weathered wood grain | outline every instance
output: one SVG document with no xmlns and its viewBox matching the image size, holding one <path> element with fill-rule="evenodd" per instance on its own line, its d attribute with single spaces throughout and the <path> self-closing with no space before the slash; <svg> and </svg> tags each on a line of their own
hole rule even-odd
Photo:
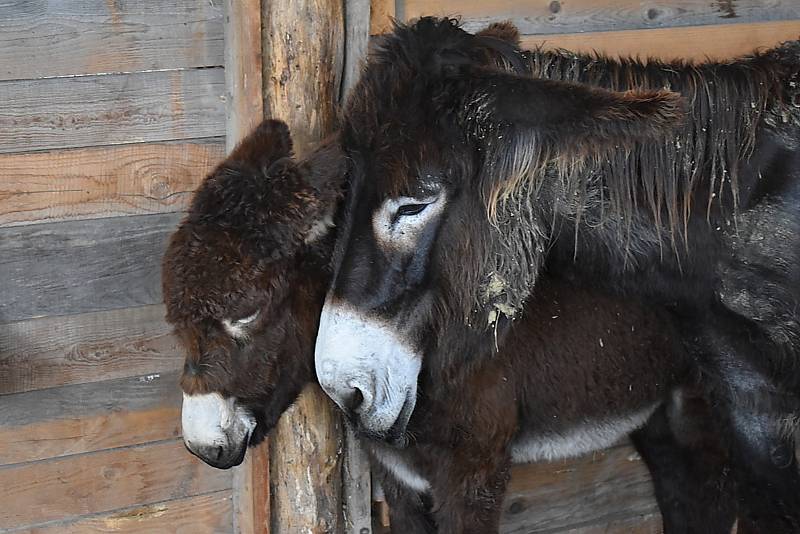
<svg viewBox="0 0 800 534">
<path fill-rule="evenodd" d="M 336 0 L 272 0 L 262 2 L 262 41 L 265 114 L 286 119 L 294 138 L 296 150 L 301 157 L 334 128 L 341 87 L 344 46 L 344 17 L 342 1 Z M 270 509 L 272 534 L 293 534 L 297 532 L 342 532 L 341 463 L 342 438 L 341 419 L 318 387 L 307 388 L 293 406 L 283 416 L 271 434 L 270 445 Z"/>
<path fill-rule="evenodd" d="M 2 412 L 0 418 L 0 465 L 20 463 L 176 438 L 181 435 L 180 420 L 181 393 L 176 372 L 148 374 L 144 376 L 54 388 L 2 397 Z"/>
<path fill-rule="evenodd" d="M 67 520 L 86 514 L 92 514 L 229 489 L 231 485 L 231 473 L 209 467 L 188 453 L 179 439 L 165 442 L 31 463 L 0 469 L 0 501 L 14 505 L 0 507 L 0 528 L 43 523 L 48 521 Z"/>
<path fill-rule="evenodd" d="M 459 0 L 406 0 L 402 3 L 404 21 L 425 15 L 456 16 L 461 18 L 467 30 L 476 31 L 491 23 L 510 20 L 525 34 L 552 34 L 640 29 L 708 25 L 726 25 L 730 24 L 800 19 L 800 3 L 790 0 L 738 0 L 734 2 L 698 0 L 541 0 L 534 2 L 523 2 L 516 0 L 463 1 Z M 736 32 L 736 27 L 730 27 L 725 31 Z"/>
<path fill-rule="evenodd" d="M 372 498 L 371 477 L 368 456 L 353 430 L 347 426 L 344 436 L 342 484 L 344 527 L 345 534 L 370 534 L 372 530 Z"/>
<path fill-rule="evenodd" d="M 263 103 L 261 31 L 261 0 L 225 0 L 225 55 L 226 109 L 226 139 L 228 151 L 232 150 L 238 142 L 260 123 L 264 116 Z"/>
<path fill-rule="evenodd" d="M 0 154 L 35 150 L 212 137 L 224 135 L 225 129 L 224 76 L 222 67 L 190 70 L 73 77 L 0 82 Z"/>
<path fill-rule="evenodd" d="M 397 17 L 401 20 L 407 20 L 402 17 L 402 13 L 397 13 L 396 9 L 398 5 L 403 10 L 405 2 L 397 2 L 394 0 L 371 0 L 370 15 L 370 35 L 375 35 L 385 33 L 391 30 L 392 23 L 392 19 Z"/>
<path fill-rule="evenodd" d="M 213 493 L 123 509 L 66 523 L 58 522 L 40 526 L 26 527 L 18 531 L 14 530 L 15 534 L 154 534 L 217 534 L 230 531 L 232 519 L 231 498 L 230 491 L 218 491 Z"/>
<path fill-rule="evenodd" d="M 344 56 L 344 15 L 342 2 L 333 0 L 275 0 L 262 3 L 264 66 L 263 70 L 265 102 L 264 109 L 266 114 L 287 121 L 298 153 L 305 152 L 326 135 L 333 131 L 336 125 L 336 106 L 340 98 Z"/>
<path fill-rule="evenodd" d="M 664 534 L 663 525 L 660 513 L 656 513 L 644 516 L 636 515 L 618 518 L 605 523 L 596 524 L 577 527 L 571 527 L 565 530 L 557 531 L 566 534 Z"/>
<path fill-rule="evenodd" d="M 700 26 L 680 28 L 620 31 L 523 37 L 522 42 L 524 48 L 531 48 L 542 45 L 546 48 L 558 47 L 580 52 L 603 52 L 612 56 L 637 56 L 643 58 L 703 60 L 707 58 L 724 60 L 751 53 L 754 49 L 763 49 L 800 37 L 800 20 L 776 22 L 713 26 Z"/>
<path fill-rule="evenodd" d="M 508 534 L 543 532 L 554 532 L 582 526 L 607 524 L 625 517 L 642 517 L 658 513 L 650 476 L 644 463 L 629 444 L 571 460 L 520 465 L 512 469 L 512 477 L 503 507 L 504 511 L 501 532 Z"/>
<path fill-rule="evenodd" d="M 267 440 L 256 447 L 249 449 L 242 464 L 233 470 L 233 483 L 232 492 L 234 505 L 233 524 L 233 534 L 270 534 L 270 492 L 269 469 L 269 441 Z"/>
<path fill-rule="evenodd" d="M 179 370 L 183 362 L 182 350 L 164 319 L 165 312 L 162 304 L 110 311 L 36 319 L 0 325 L 0 395 L 155 373 Z"/>
<path fill-rule="evenodd" d="M 366 56 L 370 30 L 370 0 L 345 0 L 345 44 L 342 89 L 341 99 L 346 98 L 347 93 L 357 81 L 360 75 L 363 62 Z"/>
<path fill-rule="evenodd" d="M 0 155 L 0 227 L 68 220 L 181 211 L 187 206 L 192 193 L 202 180 L 223 157 L 223 142 L 220 137 L 192 143 L 150 143 L 17 154 Z"/>
<path fill-rule="evenodd" d="M 0 229 L 0 324 L 49 315 L 73 314 L 161 303 L 160 282 L 160 262 L 167 240 L 181 218 L 180 214 L 163 214 L 44 224 Z"/>
<path fill-rule="evenodd" d="M 0 3 L 0 80 L 23 79 L 69 75 L 199 67 L 222 65 L 223 48 L 222 7 L 220 1 L 174 0 L 165 3 L 161 0 L 72 0 L 64 3 L 41 0 L 18 0 Z"/>
</svg>

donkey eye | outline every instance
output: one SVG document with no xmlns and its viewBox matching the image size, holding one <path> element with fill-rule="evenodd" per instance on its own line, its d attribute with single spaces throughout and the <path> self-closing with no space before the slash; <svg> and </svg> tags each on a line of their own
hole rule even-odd
<svg viewBox="0 0 800 534">
<path fill-rule="evenodd" d="M 411 204 L 401 205 L 398 209 L 396 213 L 396 217 L 406 216 L 410 216 L 418 214 L 422 212 L 429 204 L 421 203 L 416 204 Z"/>
<path fill-rule="evenodd" d="M 243 326 L 251 323 L 256 320 L 260 312 L 256 311 L 256 312 L 248 316 L 232 321 L 232 324 L 236 326 Z"/>
</svg>

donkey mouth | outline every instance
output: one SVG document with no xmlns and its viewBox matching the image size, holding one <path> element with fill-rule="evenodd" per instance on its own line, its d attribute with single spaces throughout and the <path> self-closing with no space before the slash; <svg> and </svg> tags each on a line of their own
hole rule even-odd
<svg viewBox="0 0 800 534">
<path fill-rule="evenodd" d="M 241 464 L 245 457 L 250 439 L 249 433 L 235 449 L 230 450 L 220 446 L 199 447 L 197 451 L 191 447 L 184 441 L 185 448 L 192 454 L 208 465 L 219 469 L 226 470 Z"/>
<path fill-rule="evenodd" d="M 377 431 L 371 428 L 368 422 L 364 421 L 363 417 L 351 419 L 359 434 L 371 440 L 383 442 L 395 448 L 405 448 L 408 444 L 407 427 L 415 406 L 415 401 L 414 394 L 409 391 L 406 395 L 404 402 L 394 422 L 388 429 L 381 431 Z"/>
</svg>

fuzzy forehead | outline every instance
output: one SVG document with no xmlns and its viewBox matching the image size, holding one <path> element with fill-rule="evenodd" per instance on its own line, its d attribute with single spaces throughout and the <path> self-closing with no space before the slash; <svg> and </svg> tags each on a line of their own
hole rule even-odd
<svg viewBox="0 0 800 534">
<path fill-rule="evenodd" d="M 281 262 L 258 261 L 250 255 L 242 254 L 242 242 L 235 234 L 215 227 L 186 223 L 174 234 L 164 259 L 163 270 L 163 287 L 164 301 L 167 307 L 167 317 L 170 322 L 191 322 L 206 318 L 222 318 L 228 316 L 240 306 L 263 296 L 282 280 Z"/>
</svg>

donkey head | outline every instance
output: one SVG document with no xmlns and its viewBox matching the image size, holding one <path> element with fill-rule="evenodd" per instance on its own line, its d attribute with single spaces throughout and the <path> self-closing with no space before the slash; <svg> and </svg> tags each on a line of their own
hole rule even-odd
<svg viewBox="0 0 800 534">
<path fill-rule="evenodd" d="M 300 165 L 291 160 L 291 141 L 286 124 L 269 120 L 262 123 L 198 188 L 186 218 L 172 237 L 163 261 L 162 283 L 168 318 L 187 353 L 180 385 L 183 389 L 182 426 L 184 441 L 190 451 L 214 467 L 227 468 L 242 462 L 247 446 L 259 443 L 308 382 L 313 380 L 313 345 L 324 293 L 328 283 L 327 267 L 332 243 L 327 234 L 344 172 L 342 155 L 334 143 L 325 144 Z"/>
<path fill-rule="evenodd" d="M 452 21 L 426 18 L 411 26 L 399 26 L 374 49 L 345 109 L 344 144 L 352 160 L 351 187 L 334 255 L 334 278 L 323 311 L 315 350 L 319 383 L 340 406 L 355 412 L 364 430 L 390 440 L 400 438 L 415 404 L 418 374 L 423 364 L 436 366 L 449 356 L 462 357 L 491 348 L 532 287 L 544 259 L 551 218 L 546 197 L 559 190 L 544 179 L 550 168 L 578 168 L 581 162 L 643 138 L 654 138 L 681 118 L 679 97 L 669 92 L 615 93 L 582 85 L 533 79 L 510 71 L 524 69 L 524 56 L 515 48 L 513 27 L 495 27 L 475 36 L 462 31 Z"/>
</svg>

